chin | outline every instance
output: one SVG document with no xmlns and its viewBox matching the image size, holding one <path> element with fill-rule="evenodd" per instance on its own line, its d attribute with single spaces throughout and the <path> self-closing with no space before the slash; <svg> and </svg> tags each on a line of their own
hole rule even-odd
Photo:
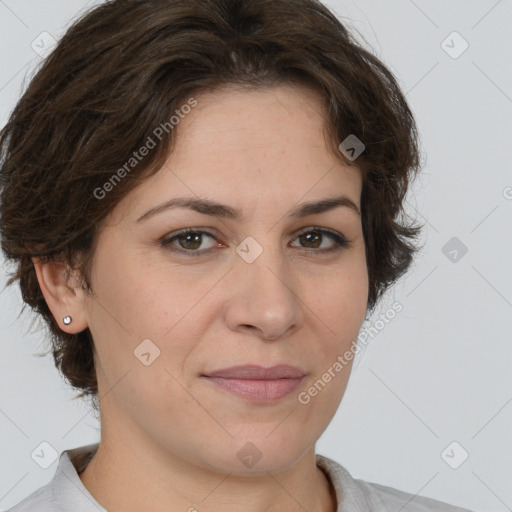
<svg viewBox="0 0 512 512">
<path fill-rule="evenodd" d="M 212 453 L 212 458 L 207 462 L 208 468 L 236 475 L 256 475 L 260 473 L 285 471 L 294 466 L 300 459 L 307 449 L 298 445 L 294 446 L 286 443 L 280 438 L 270 439 L 270 435 L 266 440 L 265 438 L 271 430 L 267 430 L 257 438 L 245 436 L 242 441 L 234 437 L 228 446 L 220 446 L 221 450 L 217 453 Z"/>
</svg>

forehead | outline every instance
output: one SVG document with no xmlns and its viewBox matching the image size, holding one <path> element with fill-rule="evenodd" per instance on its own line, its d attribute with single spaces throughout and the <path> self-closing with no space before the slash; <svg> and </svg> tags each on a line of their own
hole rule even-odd
<svg viewBox="0 0 512 512">
<path fill-rule="evenodd" d="M 225 88 L 212 92 L 208 91 L 193 95 L 198 105 L 180 120 L 175 133 L 176 139 L 173 150 L 160 170 L 132 192 L 127 200 L 133 206 L 142 202 L 144 207 L 179 196 L 209 198 L 228 204 L 246 203 L 247 208 L 267 199 L 292 204 L 304 197 L 304 201 L 346 193 L 355 204 L 359 204 L 361 180 L 359 169 L 355 166 L 347 166 L 328 149 L 324 135 L 325 115 L 321 97 L 316 91 L 305 87 L 282 85 L 277 87 L 258 89 Z M 245 209 L 241 204 L 238 209 Z"/>
<path fill-rule="evenodd" d="M 312 139 L 317 144 L 323 137 L 322 130 L 317 130 L 326 123 L 326 114 L 322 97 L 316 90 L 304 85 L 283 85 L 269 87 L 252 87 L 226 86 L 213 91 L 201 91 L 196 95 L 197 105 L 194 110 L 181 121 L 177 131 L 177 144 L 183 139 L 197 140 L 191 137 L 205 136 L 211 139 L 218 135 L 217 140 L 226 144 L 239 138 L 243 142 L 247 142 L 246 138 L 250 133 L 255 139 L 253 146 L 259 141 L 272 141 L 277 134 Z"/>
<path fill-rule="evenodd" d="M 301 178 L 314 177 L 326 173 L 335 165 L 353 176 L 359 176 L 360 172 L 355 165 L 348 166 L 340 155 L 334 155 L 326 139 L 327 117 L 321 95 L 311 87 L 292 85 L 281 85 L 275 87 L 254 89 L 226 88 L 211 92 L 207 91 L 196 95 L 197 106 L 177 126 L 176 139 L 172 154 L 168 158 L 165 167 L 186 173 L 188 177 L 219 181 L 226 186 L 235 181 L 246 179 L 256 183 L 260 177 L 270 186 L 291 185 Z"/>
</svg>

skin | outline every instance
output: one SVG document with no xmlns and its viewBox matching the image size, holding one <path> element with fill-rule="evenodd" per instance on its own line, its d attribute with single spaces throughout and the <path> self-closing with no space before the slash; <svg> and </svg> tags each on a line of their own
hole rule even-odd
<svg viewBox="0 0 512 512">
<path fill-rule="evenodd" d="M 309 388 L 353 345 L 365 317 L 368 295 L 368 278 L 360 214 L 345 206 L 294 220 L 287 215 L 299 204 L 345 194 L 360 208 L 361 176 L 356 165 L 346 166 L 328 150 L 323 134 L 324 118 L 320 96 L 306 87 L 281 86 L 257 90 L 224 89 L 195 95 L 199 105 L 179 123 L 176 147 L 161 170 L 126 196 L 103 222 L 93 260 L 91 282 L 95 297 L 83 293 L 72 276 L 68 281 L 62 265 L 34 261 L 42 291 L 54 316 L 66 332 L 77 333 L 88 327 L 93 334 L 99 390 L 102 433 L 99 451 L 79 478 L 97 501 L 110 511 L 190 511 L 335 511 L 337 505 L 331 484 L 315 462 L 315 444 L 337 411 L 348 382 L 351 364 L 344 367 L 308 404 L 299 403 L 298 392 Z M 308 373 L 299 390 L 270 404 L 255 404 L 216 387 L 200 376 L 206 372 L 241 364 L 269 366 L 282 363 L 298 366 Z M 184 208 L 171 209 L 137 222 L 150 209 L 179 195 L 206 198 L 243 210 L 240 220 L 213 217 Z M 188 227 L 210 232 L 215 238 L 173 240 L 172 248 L 204 251 L 200 256 L 186 256 L 161 245 L 158 240 Z M 335 230 L 351 242 L 333 253 L 320 253 L 336 244 L 327 233 L 309 240 L 298 231 L 314 227 Z M 235 250 L 250 235 L 264 250 L 254 262 L 248 264 Z M 147 338 L 160 349 L 160 356 L 146 367 L 133 352 Z M 252 468 L 243 465 L 236 454 L 247 442 L 252 442 L 263 456 Z M 67 327 L 61 320 L 70 314 L 74 321 Z"/>
</svg>

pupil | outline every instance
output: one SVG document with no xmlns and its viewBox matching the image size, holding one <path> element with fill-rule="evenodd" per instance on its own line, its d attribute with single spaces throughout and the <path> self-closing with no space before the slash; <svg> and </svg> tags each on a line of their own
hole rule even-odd
<svg viewBox="0 0 512 512">
<path fill-rule="evenodd" d="M 320 234 L 316 232 L 312 232 L 302 235 L 303 238 L 306 239 L 306 243 L 311 243 L 313 240 L 313 244 L 316 240 L 317 243 L 320 238 Z M 318 245 L 314 245 L 314 247 L 318 247 Z"/>
<path fill-rule="evenodd" d="M 186 247 L 184 248 L 191 249 L 196 249 L 201 246 L 200 239 L 201 235 L 199 234 L 188 234 L 183 237 L 186 241 L 184 242 L 188 244 L 187 239 L 191 239 L 195 238 L 195 245 L 192 247 Z M 193 243 L 194 245 L 194 242 L 190 242 Z"/>
</svg>

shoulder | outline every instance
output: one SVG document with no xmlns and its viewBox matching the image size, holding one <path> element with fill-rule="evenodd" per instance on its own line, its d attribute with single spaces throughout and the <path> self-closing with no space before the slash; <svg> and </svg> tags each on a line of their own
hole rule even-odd
<svg viewBox="0 0 512 512">
<path fill-rule="evenodd" d="M 389 487 L 360 480 L 355 480 L 356 483 L 367 497 L 370 506 L 385 506 L 387 510 L 402 510 L 405 512 L 471 512 L 465 509 L 455 506 L 433 499 L 408 493 Z"/>
<path fill-rule="evenodd" d="M 53 512 L 58 510 L 55 505 L 53 498 L 52 487 L 52 482 L 38 489 L 12 508 L 8 509 L 7 512 L 30 512 L 34 511 L 41 512 Z"/>
<path fill-rule="evenodd" d="M 64 510 L 72 510 L 76 512 L 107 512 L 94 499 L 89 492 L 83 485 L 78 474 L 85 468 L 97 449 L 99 444 L 93 444 L 72 449 L 62 452 L 54 475 L 50 482 L 36 490 L 7 512 L 60 512 Z"/>
<path fill-rule="evenodd" d="M 416 495 L 378 484 L 353 478 L 345 468 L 335 461 L 324 456 L 316 454 L 317 464 L 327 475 L 331 481 L 335 490 L 338 502 L 338 511 L 363 512 L 381 511 L 426 512 L 472 512 L 437 500 Z"/>
</svg>

